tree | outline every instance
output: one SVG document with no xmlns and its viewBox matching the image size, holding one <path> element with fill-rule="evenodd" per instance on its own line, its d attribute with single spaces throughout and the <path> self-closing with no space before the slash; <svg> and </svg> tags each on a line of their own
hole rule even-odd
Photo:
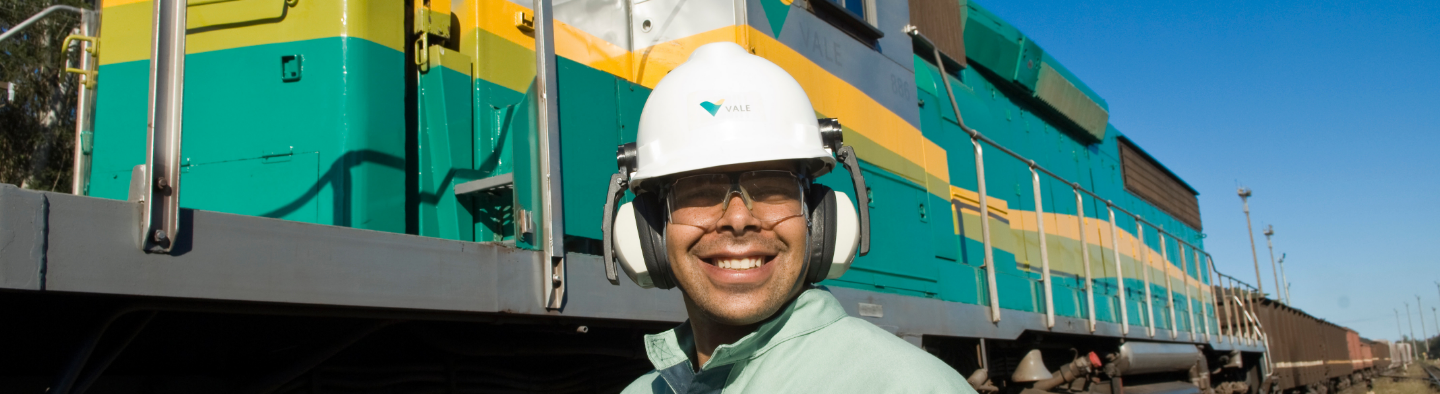
<svg viewBox="0 0 1440 394">
<path fill-rule="evenodd" d="M 55 12 L 0 44 L 0 83 L 13 84 L 14 93 L 13 100 L 7 100 L 8 92 L 0 93 L 0 183 L 18 184 L 23 188 L 70 192 L 76 113 L 78 76 L 64 72 L 67 64 L 77 65 L 80 53 L 76 44 L 63 54 L 61 47 L 66 36 L 73 33 L 80 22 L 80 16 L 70 12 Z M 0 3 L 0 31 L 6 31 L 49 6 L 60 4 L 86 8 L 92 7 L 81 0 L 7 0 Z"/>
</svg>

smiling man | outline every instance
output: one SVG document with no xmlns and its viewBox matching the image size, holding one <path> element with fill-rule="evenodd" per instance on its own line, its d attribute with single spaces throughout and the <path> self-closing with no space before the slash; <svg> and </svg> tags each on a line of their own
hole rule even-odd
<svg viewBox="0 0 1440 394">
<path fill-rule="evenodd" d="M 823 131 L 807 96 L 796 80 L 778 66 L 731 43 L 705 44 L 657 84 L 642 112 L 637 144 L 621 149 L 621 170 L 611 187 L 628 186 L 636 195 L 635 202 L 621 206 L 613 225 L 613 245 L 624 272 L 641 287 L 680 288 L 689 320 L 672 330 L 646 337 L 646 351 L 656 369 L 629 385 L 625 393 L 812 392 L 975 393 L 954 369 L 927 353 L 864 320 L 849 316 L 829 291 L 812 283 L 841 276 L 855 255 L 863 230 L 848 196 L 813 182 L 835 167 L 837 152 L 846 159 L 857 190 L 865 190 L 851 151 L 842 145 L 838 123 Z"/>
</svg>

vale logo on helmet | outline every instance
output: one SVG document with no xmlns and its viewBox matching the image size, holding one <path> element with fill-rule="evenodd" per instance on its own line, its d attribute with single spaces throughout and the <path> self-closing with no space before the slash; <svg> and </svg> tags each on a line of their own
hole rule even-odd
<svg viewBox="0 0 1440 394">
<path fill-rule="evenodd" d="M 686 113 L 692 130 L 702 128 L 713 124 L 734 121 L 760 120 L 764 118 L 763 104 L 759 95 L 741 91 L 695 91 L 688 96 Z"/>
<path fill-rule="evenodd" d="M 750 104 L 737 104 L 725 105 L 725 99 L 720 99 L 715 101 L 702 101 L 699 105 L 703 108 L 712 116 L 716 116 L 719 112 L 723 111 L 728 113 L 741 112 L 751 112 Z"/>
</svg>

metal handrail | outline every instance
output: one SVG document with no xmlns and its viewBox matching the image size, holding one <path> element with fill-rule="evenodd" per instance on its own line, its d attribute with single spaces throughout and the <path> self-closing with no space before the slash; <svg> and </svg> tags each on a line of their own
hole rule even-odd
<svg viewBox="0 0 1440 394">
<path fill-rule="evenodd" d="M 1032 179 L 1037 196 L 1037 222 L 1043 221 L 1043 211 L 1038 197 L 1040 190 L 1038 174 L 1043 173 L 1070 186 L 1077 194 L 1078 213 L 1083 238 L 1084 220 L 1082 193 L 1104 203 L 1109 213 L 1112 233 L 1112 248 L 1115 252 L 1120 301 L 1122 332 L 1128 334 L 1128 315 L 1125 298 L 1123 269 L 1120 262 L 1116 224 L 1114 214 L 1117 210 L 1131 217 L 1137 224 L 1137 238 L 1143 240 L 1143 225 L 1153 227 L 1161 237 L 1163 258 L 1169 263 L 1168 254 L 1164 251 L 1165 237 L 1172 239 L 1181 247 L 1182 254 L 1186 245 L 1196 253 L 1197 271 L 1202 269 L 1199 265 L 1199 255 L 1205 255 L 1211 273 L 1243 283 L 1219 272 L 1213 262 L 1213 257 L 1210 253 L 1134 213 L 1118 206 L 1114 202 L 1059 175 L 1007 148 L 976 130 L 966 126 L 961 115 L 938 48 L 914 26 L 907 26 L 904 32 L 930 46 L 949 100 L 958 126 L 971 138 L 976 157 L 979 208 L 981 220 L 983 242 L 985 246 L 985 264 L 989 286 L 990 306 L 992 321 L 999 322 L 1000 316 L 989 227 L 987 195 L 985 185 L 982 142 L 1026 164 L 1032 170 Z M 1042 248 L 1042 269 L 1047 301 L 1047 326 L 1054 318 L 1049 303 L 1052 298 L 1048 268 L 1048 253 Z M 1147 267 L 1143 276 L 1146 281 L 1147 326 L 1149 333 L 1153 337 L 1153 308 L 1149 290 L 1148 254 L 1141 257 L 1142 266 Z M 1093 287 L 1089 282 L 1093 281 L 1087 270 L 1087 299 L 1093 320 Z M 1172 321 L 1172 336 L 1178 335 L 1173 304 L 1173 291 L 1169 289 Z M 1211 310 L 1218 312 L 1218 298 L 1211 294 L 1210 301 Z M 1204 315 L 1207 340 L 1209 335 L 1209 317 Z M 1185 272 L 1188 295 L 1189 266 L 1183 268 Z M 1082 248 L 1082 254 L 1088 262 L 1088 252 Z M 1194 334 L 1194 320 L 1192 316 L 1191 330 Z M 1041 233 L 1041 241 L 1043 244 L 1045 235 Z M 1199 271 L 1195 279 L 1200 282 Z M 1041 222 L 1036 228 L 1044 228 Z M 1211 280 L 1210 286 L 1215 285 L 1215 281 Z M 1231 331 L 1232 342 L 1235 334 Z M 1167 271 L 1166 280 L 1170 279 Z M 1136 243 L 1143 245 L 1142 240 Z"/>
<path fill-rule="evenodd" d="M 86 10 L 76 7 L 60 5 L 54 5 L 46 8 L 9 29 L 3 33 L 0 33 L 0 42 L 17 34 L 21 31 L 52 13 L 58 11 L 69 11 L 83 14 Z"/>
</svg>

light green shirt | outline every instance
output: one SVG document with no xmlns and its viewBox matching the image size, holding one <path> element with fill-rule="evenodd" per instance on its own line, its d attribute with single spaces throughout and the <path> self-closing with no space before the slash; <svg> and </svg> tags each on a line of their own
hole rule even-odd
<svg viewBox="0 0 1440 394">
<path fill-rule="evenodd" d="M 718 346 L 700 372 L 694 372 L 689 356 L 695 348 L 689 321 L 673 329 L 646 337 L 647 355 L 657 369 L 642 376 L 625 389 L 623 393 L 950 393 L 976 394 L 958 372 L 937 358 L 866 321 L 847 315 L 837 300 L 826 289 L 807 289 L 792 303 L 752 333 L 731 344 Z"/>
</svg>

